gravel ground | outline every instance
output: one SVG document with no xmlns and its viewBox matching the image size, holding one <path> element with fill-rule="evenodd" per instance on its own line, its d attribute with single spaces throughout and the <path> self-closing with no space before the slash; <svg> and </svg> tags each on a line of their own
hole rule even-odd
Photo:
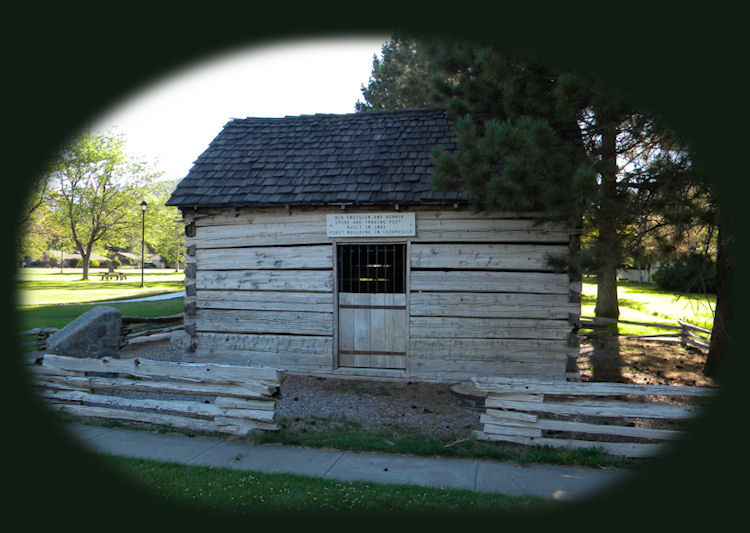
<svg viewBox="0 0 750 533">
<path fill-rule="evenodd" d="M 277 415 L 289 426 L 301 426 L 315 419 L 346 419 L 359 422 L 364 428 L 375 429 L 395 424 L 404 428 L 430 434 L 463 434 L 468 437 L 472 429 L 482 429 L 478 419 L 482 409 L 470 406 L 450 392 L 449 383 L 400 382 L 359 380 L 290 375 L 282 372 L 280 395 L 277 402 Z M 157 360 L 184 361 L 182 349 L 173 345 L 167 340 L 128 345 L 120 351 L 121 358 L 142 357 Z"/>
</svg>

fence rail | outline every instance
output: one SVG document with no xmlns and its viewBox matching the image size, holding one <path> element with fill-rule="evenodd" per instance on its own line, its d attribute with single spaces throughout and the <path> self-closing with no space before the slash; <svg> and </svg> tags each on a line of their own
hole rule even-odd
<svg viewBox="0 0 750 533">
<path fill-rule="evenodd" d="M 40 351 L 46 350 L 47 340 L 51 334 L 56 333 L 59 329 L 53 328 L 38 327 L 18 333 L 22 337 L 35 337 L 35 340 L 24 341 L 21 348 L 25 350 L 31 348 Z"/>
<path fill-rule="evenodd" d="M 183 321 L 184 317 L 184 313 L 159 317 L 122 317 L 121 341 L 119 347 L 122 348 L 128 344 L 134 339 L 174 332 L 184 329 Z M 153 327 L 158 324 L 162 327 Z"/>
<path fill-rule="evenodd" d="M 555 447 L 582 448 L 600 447 L 610 454 L 631 457 L 653 456 L 662 450 L 664 442 L 684 435 L 684 422 L 698 414 L 701 404 L 678 405 L 666 402 L 665 398 L 683 397 L 704 398 L 713 394 L 713 389 L 702 387 L 651 385 L 593 382 L 535 382 L 516 378 L 473 378 L 476 387 L 487 393 L 485 413 L 479 418 L 484 430 L 474 432 L 476 437 L 483 440 L 502 441 L 531 445 L 547 445 Z M 644 423 L 644 420 L 660 422 Z"/>
<path fill-rule="evenodd" d="M 50 408 L 78 416 L 143 422 L 191 430 L 203 430 L 242 436 L 253 430 L 277 430 L 274 396 L 280 387 L 278 370 L 272 368 L 238 367 L 227 365 L 157 361 L 140 358 L 130 359 L 89 359 L 46 354 L 42 356 L 27 356 L 27 363 L 34 377 L 34 384 Z"/>
<path fill-rule="evenodd" d="M 661 333 L 650 335 L 626 335 L 623 337 L 632 339 L 639 338 L 663 342 L 678 342 L 686 346 L 691 346 L 705 351 L 709 350 L 711 331 L 680 320 L 673 323 L 651 323 L 598 317 L 579 316 L 574 324 L 579 328 L 593 328 L 605 326 L 611 324 L 624 324 L 673 330 L 677 330 L 677 333 Z M 577 333 L 582 337 L 598 336 L 598 332 Z"/>
</svg>

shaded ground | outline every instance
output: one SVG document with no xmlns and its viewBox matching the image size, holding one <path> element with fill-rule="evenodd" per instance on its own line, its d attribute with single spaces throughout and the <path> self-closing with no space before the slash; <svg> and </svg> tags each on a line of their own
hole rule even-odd
<svg viewBox="0 0 750 533">
<path fill-rule="evenodd" d="M 677 343 L 669 343 L 657 342 L 640 339 L 627 339 L 620 337 L 616 339 L 615 350 L 619 345 L 619 358 L 612 364 L 619 367 L 619 377 L 612 380 L 625 383 L 700 386 L 715 386 L 715 381 L 702 375 L 702 369 L 706 359 L 706 354 L 697 349 L 684 347 Z M 578 360 L 578 367 L 583 381 L 591 381 L 594 371 L 594 350 L 592 344 L 581 344 L 581 355 Z"/>
</svg>

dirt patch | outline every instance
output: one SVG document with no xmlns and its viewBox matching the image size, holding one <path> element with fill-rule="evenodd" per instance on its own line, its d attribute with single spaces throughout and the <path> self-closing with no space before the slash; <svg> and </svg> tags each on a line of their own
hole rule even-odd
<svg viewBox="0 0 750 533">
<path fill-rule="evenodd" d="M 693 386 L 716 386 L 715 381 L 703 375 L 702 371 L 707 355 L 698 349 L 684 347 L 678 343 L 667 343 L 636 339 L 627 339 L 620 337 L 611 345 L 617 353 L 609 355 L 617 360 L 620 374 L 611 380 L 624 383 Z M 578 359 L 578 366 L 582 381 L 591 381 L 594 374 L 594 347 L 590 344 L 582 344 L 581 353 Z"/>
</svg>

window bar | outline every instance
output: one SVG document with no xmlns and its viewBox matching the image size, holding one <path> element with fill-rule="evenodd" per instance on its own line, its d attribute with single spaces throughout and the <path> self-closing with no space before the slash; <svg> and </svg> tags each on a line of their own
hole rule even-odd
<svg viewBox="0 0 750 533">
<path fill-rule="evenodd" d="M 361 276 L 360 272 L 361 258 L 361 248 L 357 246 L 357 260 L 356 264 L 357 276 L 357 291 L 355 292 L 361 292 Z"/>
<path fill-rule="evenodd" d="M 351 292 L 357 292 L 355 288 L 355 282 L 358 283 L 358 279 L 356 275 L 356 270 L 357 260 L 354 254 L 357 252 L 356 247 L 352 246 L 350 248 L 350 282 L 351 286 L 350 288 Z"/>
<path fill-rule="evenodd" d="M 381 280 L 383 278 L 382 271 L 382 261 L 380 257 L 381 253 L 381 246 L 376 246 L 375 252 L 376 258 L 375 264 L 380 265 L 376 269 L 376 292 L 379 293 L 385 292 L 381 289 L 383 289 L 383 284 Z"/>
<path fill-rule="evenodd" d="M 390 292 L 396 292 L 397 277 L 396 264 L 397 266 L 396 257 L 396 245 L 391 245 L 390 255 L 391 255 L 389 264 L 391 269 L 391 277 Z"/>
</svg>

